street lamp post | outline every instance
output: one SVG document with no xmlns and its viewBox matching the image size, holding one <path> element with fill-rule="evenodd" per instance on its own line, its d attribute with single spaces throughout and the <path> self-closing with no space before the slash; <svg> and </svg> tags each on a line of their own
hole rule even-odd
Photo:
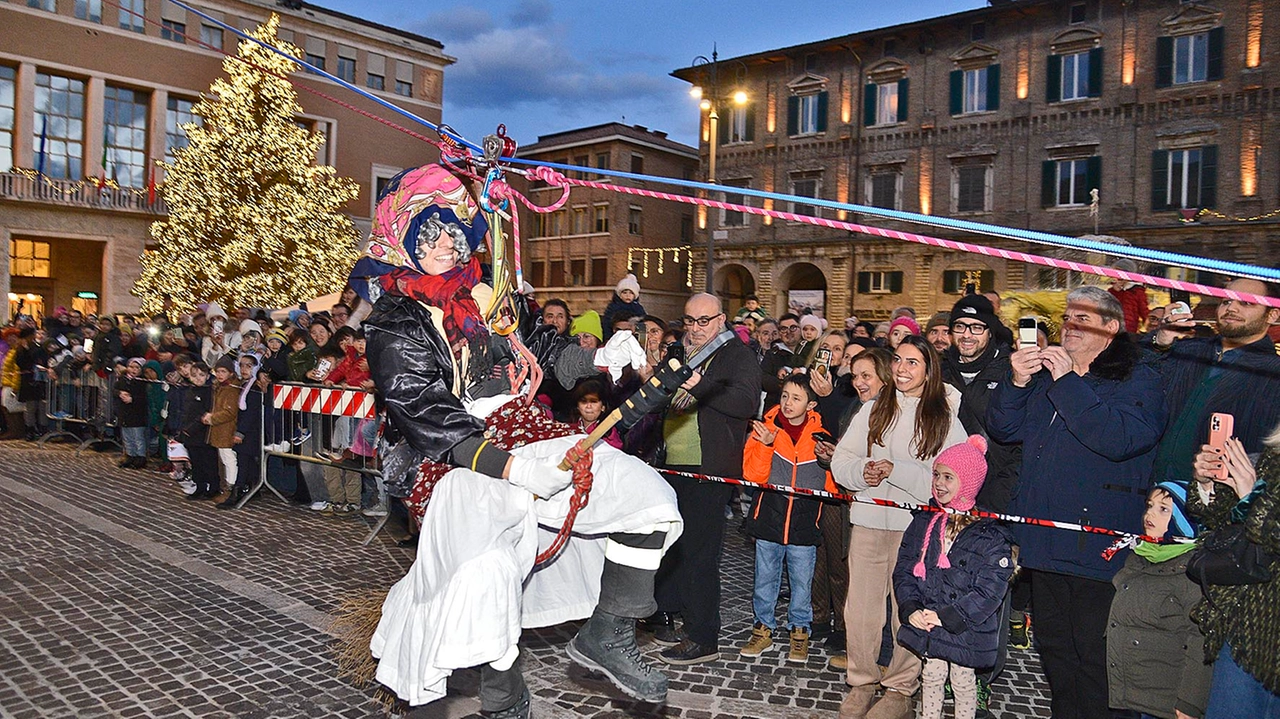
<svg viewBox="0 0 1280 719">
<path fill-rule="evenodd" d="M 718 81 L 718 52 L 714 43 L 711 58 L 699 55 L 693 60 L 692 66 L 708 66 L 709 94 L 705 92 L 702 86 L 696 85 L 691 89 L 691 95 L 699 101 L 700 110 L 708 112 L 708 128 L 709 154 L 707 180 L 707 184 L 717 184 L 716 171 L 719 118 L 718 108 L 721 99 Z M 705 292 L 713 294 L 714 270 L 715 230 L 707 227 L 707 250 Z M 748 98 L 745 92 L 738 88 L 733 95 L 733 103 L 740 105 L 745 104 Z M 745 70 L 745 66 L 740 61 L 739 80 Z"/>
</svg>

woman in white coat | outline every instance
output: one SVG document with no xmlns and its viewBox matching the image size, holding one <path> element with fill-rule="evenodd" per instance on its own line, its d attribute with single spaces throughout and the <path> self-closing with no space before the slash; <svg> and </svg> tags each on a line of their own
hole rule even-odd
<svg viewBox="0 0 1280 719">
<path fill-rule="evenodd" d="M 862 496 L 923 505 L 931 500 L 932 462 L 945 447 L 965 441 L 967 435 L 957 416 L 960 395 L 942 381 L 939 355 L 922 336 L 909 336 L 895 349 L 892 367 L 894 385 L 861 408 L 833 454 L 831 470 L 836 482 Z M 913 517 L 903 509 L 854 503 L 850 509 L 851 535 L 848 555 L 851 580 L 845 606 L 847 658 L 846 682 L 852 687 L 839 712 L 840 719 L 906 719 L 912 716 L 911 696 L 918 690 L 921 661 L 905 648 L 895 644 L 892 659 L 883 677 L 877 664 L 885 619 L 886 596 L 892 598 L 892 573 L 904 531 Z M 893 635 L 897 634 L 899 620 L 895 599 L 891 619 Z M 874 701 L 877 683 L 887 691 L 879 702 Z"/>
</svg>

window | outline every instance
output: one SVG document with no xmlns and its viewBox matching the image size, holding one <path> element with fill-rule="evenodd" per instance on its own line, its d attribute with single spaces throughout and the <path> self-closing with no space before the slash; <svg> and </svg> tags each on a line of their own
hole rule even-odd
<svg viewBox="0 0 1280 719">
<path fill-rule="evenodd" d="M 13 167 L 13 142 L 15 107 L 15 90 L 16 72 L 14 68 L 8 66 L 0 65 L 0 172 L 7 172 Z"/>
<path fill-rule="evenodd" d="M 194 101 L 170 95 L 167 100 L 166 119 L 166 146 L 165 159 L 172 162 L 178 149 L 188 146 L 188 139 L 183 125 L 193 123 L 198 125 L 202 123 L 202 118 L 194 114 L 193 109 Z"/>
<path fill-rule="evenodd" d="M 722 209 L 720 225 L 727 227 L 742 227 L 746 225 L 746 215 L 740 211 Z M 745 195 L 741 193 L 723 192 L 723 201 L 728 204 L 745 205 Z M 748 180 L 730 180 L 722 183 L 727 187 L 746 188 L 750 186 Z"/>
<path fill-rule="evenodd" d="M 951 71 L 950 80 L 950 114 L 956 115 L 999 110 L 999 89 L 1000 67 L 997 63 L 981 68 Z"/>
<path fill-rule="evenodd" d="M 397 60 L 395 68 L 395 81 L 394 92 L 399 95 L 406 97 L 413 97 L 414 93 L 414 80 L 416 69 L 413 63 Z"/>
<path fill-rule="evenodd" d="M 145 0 L 119 0 L 119 24 L 121 28 L 140 33 L 145 31 Z"/>
<path fill-rule="evenodd" d="M 896 56 L 897 52 L 897 48 L 896 39 L 890 38 L 883 41 L 883 55 L 886 57 Z"/>
<path fill-rule="evenodd" d="M 578 235 L 588 233 L 587 224 L 587 209 L 583 207 L 579 207 L 572 210 L 571 223 L 571 234 Z"/>
<path fill-rule="evenodd" d="M 36 165 L 46 176 L 77 180 L 85 176 L 82 165 L 84 132 L 85 81 L 37 72 L 35 94 L 35 110 L 33 120 L 33 147 L 36 152 Z"/>
<path fill-rule="evenodd" d="M 106 176 L 124 187 L 140 188 L 146 186 L 146 152 L 148 97 L 145 93 L 107 85 L 104 94 L 104 141 L 103 170 Z"/>
<path fill-rule="evenodd" d="M 981 293 L 994 290 L 994 270 L 948 270 L 943 272 L 943 292 L 949 294 L 962 294 L 968 291 L 967 285 L 973 284 L 975 293 Z"/>
<path fill-rule="evenodd" d="M 1055 206 L 1061 207 L 1082 206 L 1091 203 L 1090 189 L 1100 189 L 1101 156 L 1088 158 L 1045 161 L 1042 171 L 1042 206 L 1048 207 Z"/>
<path fill-rule="evenodd" d="M 385 91 L 385 76 L 369 73 L 366 79 L 366 84 L 368 88 L 380 91 Z"/>
<path fill-rule="evenodd" d="M 565 286 L 565 263 L 561 260 L 550 261 L 549 268 L 549 273 L 547 281 L 547 286 L 557 287 L 561 287 Z"/>
<path fill-rule="evenodd" d="M 636 206 L 630 206 L 628 214 L 628 230 L 630 234 L 637 235 L 643 234 L 642 209 Z"/>
<path fill-rule="evenodd" d="M 828 101 L 828 93 L 824 91 L 818 93 L 802 95 L 794 95 L 788 98 L 788 136 L 794 136 L 821 133 L 826 131 L 827 127 Z"/>
<path fill-rule="evenodd" d="M 27 5 L 30 7 L 56 13 L 56 0 L 28 0 Z"/>
<path fill-rule="evenodd" d="M 1212 207 L 1216 204 L 1216 172 L 1217 146 L 1209 145 L 1192 149 L 1172 150 L 1158 150 L 1153 153 L 1153 165 L 1152 182 L 1153 210 Z"/>
<path fill-rule="evenodd" d="M 904 122 L 907 118 L 908 79 L 904 78 L 893 82 L 867 84 L 865 89 L 864 100 L 864 124 L 868 126 L 877 125 L 888 125 Z"/>
<path fill-rule="evenodd" d="M 690 215 L 682 215 L 680 223 L 680 241 L 687 244 L 693 240 L 694 230 L 694 218 Z"/>
<path fill-rule="evenodd" d="M 719 139 L 719 144 L 740 143 L 754 141 L 754 129 L 755 121 L 754 104 L 750 103 L 743 106 L 732 106 L 727 117 L 721 120 L 718 127 Z"/>
<path fill-rule="evenodd" d="M 633 174 L 644 174 L 644 160 L 643 155 L 635 153 L 630 154 L 630 172 Z"/>
<path fill-rule="evenodd" d="M 1087 11 L 1087 7 L 1085 3 L 1075 3 L 1070 6 L 1069 15 L 1069 24 L 1080 24 L 1086 22 Z"/>
<path fill-rule="evenodd" d="M 798 197 L 819 198 L 820 176 L 813 174 L 803 175 L 793 176 L 791 184 L 791 194 Z M 820 216 L 820 209 L 813 205 L 791 201 L 790 206 L 790 213 L 807 216 Z"/>
<path fill-rule="evenodd" d="M 185 44 L 186 24 L 170 20 L 162 20 L 162 25 L 160 35 L 162 39 L 169 40 L 179 43 Z"/>
<path fill-rule="evenodd" d="M 902 174 L 896 170 L 892 172 L 879 172 L 871 175 L 868 190 L 868 204 L 874 207 L 899 210 L 898 199 Z"/>
<path fill-rule="evenodd" d="M 903 281 L 904 273 L 900 271 L 865 271 L 857 273 L 857 289 L 858 293 L 875 294 L 894 294 L 903 292 Z"/>
<path fill-rule="evenodd" d="M 570 261 L 570 284 L 573 286 L 582 286 L 587 284 L 586 269 L 586 259 L 575 259 Z"/>
<path fill-rule="evenodd" d="M 531 266 L 529 281 L 536 287 L 542 286 L 546 280 L 546 276 L 547 263 L 544 261 L 532 261 Z"/>
<path fill-rule="evenodd" d="M 582 155 L 574 156 L 572 164 L 577 167 L 590 167 L 590 155 Z M 590 174 L 584 170 L 578 170 L 571 173 L 574 178 L 585 180 L 590 178 Z"/>
<path fill-rule="evenodd" d="M 540 225 L 539 235 L 543 237 L 558 237 L 564 235 L 565 217 L 565 210 L 560 210 L 553 212 L 539 215 Z"/>
<path fill-rule="evenodd" d="M 1205 32 L 1157 38 L 1156 59 L 1156 86 L 1159 87 L 1223 79 L 1223 57 L 1225 28 L 1219 27 Z"/>
<path fill-rule="evenodd" d="M 597 205 L 593 207 L 593 230 L 597 233 L 607 233 L 609 230 L 608 205 Z"/>
<path fill-rule="evenodd" d="M 610 169 L 610 153 L 606 152 L 595 154 L 595 162 L 594 167 L 597 169 Z M 598 179 L 603 179 L 604 175 L 597 175 Z"/>
<path fill-rule="evenodd" d="M 353 49 L 346 55 L 343 54 L 344 50 L 340 50 L 337 65 L 337 77 L 351 83 L 355 83 L 356 73 L 356 60 Z"/>
<path fill-rule="evenodd" d="M 317 69 L 321 70 L 325 70 L 325 57 L 322 55 L 314 54 L 309 52 L 304 55 L 305 62 Z M 309 67 L 306 71 L 312 72 Z"/>
<path fill-rule="evenodd" d="M 218 27 L 202 24 L 201 29 L 200 41 L 205 46 L 219 50 L 223 50 L 223 30 Z"/>
<path fill-rule="evenodd" d="M 75 17 L 82 20 L 87 20 L 91 22 L 98 23 L 102 23 L 101 4 L 101 0 L 75 0 Z"/>
<path fill-rule="evenodd" d="M 956 168 L 954 194 L 955 202 L 954 207 L 956 212 L 980 212 L 988 210 L 987 193 L 988 179 L 990 167 L 985 165 L 967 165 Z"/>
<path fill-rule="evenodd" d="M 591 259 L 591 284 L 598 285 L 609 285 L 608 262 L 607 258 L 599 257 Z"/>
<path fill-rule="evenodd" d="M 1102 47 L 1076 53 L 1049 56 L 1047 64 L 1047 103 L 1101 96 L 1102 63 Z"/>
<path fill-rule="evenodd" d="M 974 42 L 986 39 L 986 26 L 984 21 L 979 21 L 971 24 L 970 33 L 970 40 Z"/>
<path fill-rule="evenodd" d="M 45 278 L 50 278 L 50 244 L 45 242 L 15 239 L 10 240 L 10 274 L 14 276 Z"/>
<path fill-rule="evenodd" d="M 964 99 L 963 108 L 964 113 L 987 111 L 987 67 L 964 72 Z"/>
<path fill-rule="evenodd" d="M 411 82 L 397 80 L 395 86 L 395 93 L 402 96 L 409 97 L 413 97 L 413 86 Z"/>
</svg>

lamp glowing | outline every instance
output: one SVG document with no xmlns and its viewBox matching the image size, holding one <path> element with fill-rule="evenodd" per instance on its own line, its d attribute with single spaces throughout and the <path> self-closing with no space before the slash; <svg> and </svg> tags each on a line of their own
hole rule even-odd
<svg viewBox="0 0 1280 719">
<path fill-rule="evenodd" d="M 747 92 L 740 90 L 735 91 L 732 97 L 735 104 L 740 105 L 745 105 L 748 100 Z"/>
</svg>

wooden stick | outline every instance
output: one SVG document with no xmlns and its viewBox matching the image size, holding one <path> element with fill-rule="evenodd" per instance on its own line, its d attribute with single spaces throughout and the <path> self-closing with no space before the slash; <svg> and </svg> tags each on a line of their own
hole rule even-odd
<svg viewBox="0 0 1280 719">
<path fill-rule="evenodd" d="M 611 431 L 623 417 L 620 407 L 609 413 L 581 443 L 582 446 L 591 447 Z M 567 457 L 559 463 L 558 468 L 563 471 L 569 471 L 572 466 Z M 669 359 L 668 366 L 673 370 L 678 370 L 681 364 L 677 359 Z M 660 382 L 655 375 L 646 383 L 656 388 L 662 387 Z M 631 402 L 630 397 L 626 402 Z"/>
</svg>

